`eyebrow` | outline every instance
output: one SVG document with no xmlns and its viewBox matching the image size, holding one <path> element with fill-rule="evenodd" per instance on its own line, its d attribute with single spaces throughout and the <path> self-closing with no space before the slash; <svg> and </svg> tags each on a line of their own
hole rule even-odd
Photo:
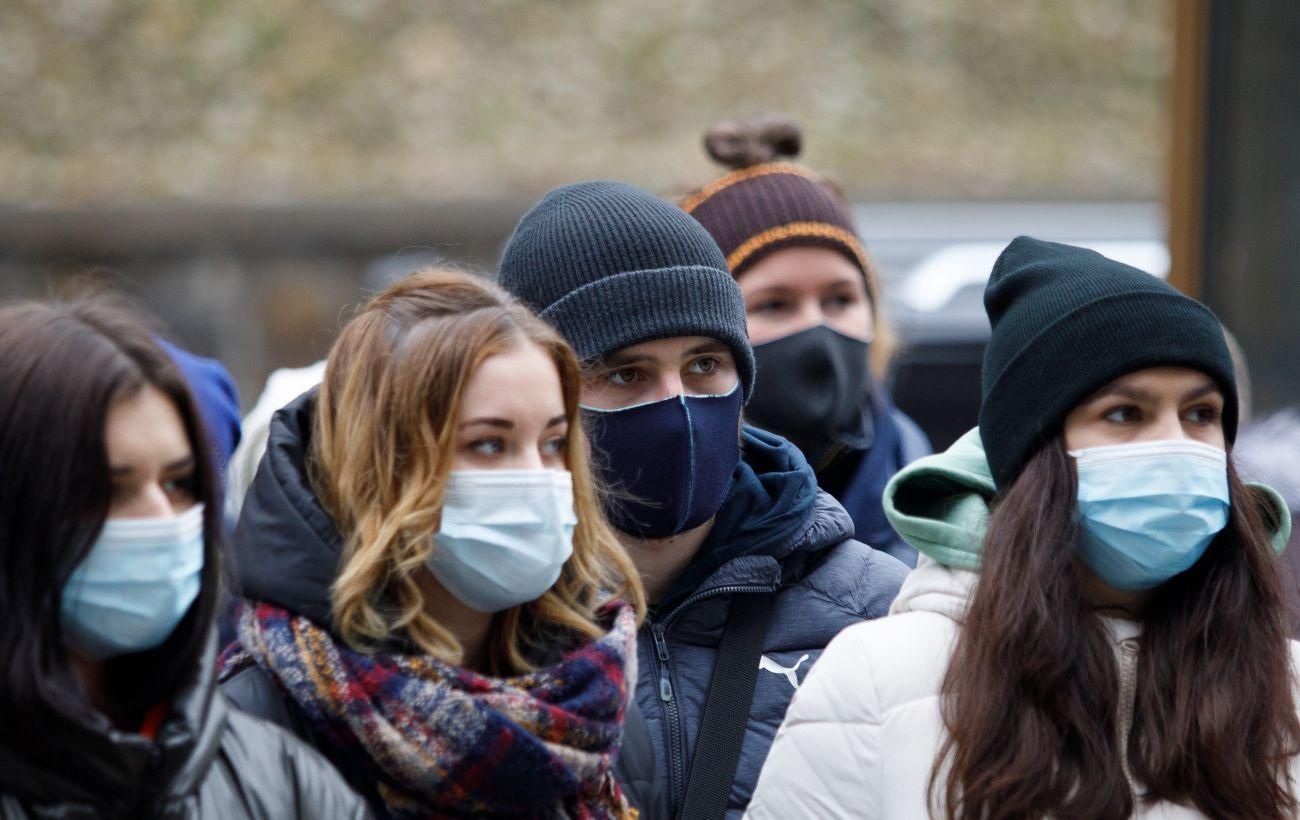
<svg viewBox="0 0 1300 820">
<path fill-rule="evenodd" d="M 195 460 L 192 454 L 178 459 L 164 466 L 162 471 L 166 473 L 179 472 L 194 467 Z M 122 477 L 132 475 L 135 471 L 134 465 L 115 465 L 110 467 L 110 473 L 111 477 Z"/>
<path fill-rule="evenodd" d="M 787 285 L 774 284 L 761 287 L 757 289 L 750 294 L 751 299 L 770 295 L 783 295 L 796 292 L 796 289 Z"/>
<path fill-rule="evenodd" d="M 1112 384 L 1099 391 L 1090 398 L 1088 402 L 1098 401 L 1111 396 L 1125 398 L 1133 401 L 1151 403 L 1157 401 L 1158 397 L 1149 391 L 1124 385 Z M 1180 403 L 1194 400 L 1212 393 L 1221 392 L 1217 384 L 1208 380 L 1186 392 L 1180 399 Z"/>
<path fill-rule="evenodd" d="M 486 426 L 498 429 L 513 430 L 514 422 L 508 419 L 497 417 L 479 417 L 460 423 L 460 429 L 475 426 Z M 546 424 L 546 428 L 552 427 L 567 423 L 568 419 L 566 415 L 561 414 L 550 419 Z"/>
<path fill-rule="evenodd" d="M 609 355 L 595 362 L 595 370 L 611 370 L 643 363 L 658 361 L 655 357 L 641 353 L 621 351 Z M 728 345 L 718 340 L 709 339 L 692 346 L 683 352 L 683 356 L 689 356 L 698 355 L 702 353 L 721 353 L 730 351 Z"/>
<path fill-rule="evenodd" d="M 645 354 L 624 352 L 616 352 L 600 359 L 596 363 L 596 369 L 608 370 L 638 364 L 649 361 L 653 361 L 653 358 Z"/>
<path fill-rule="evenodd" d="M 726 344 L 715 340 L 709 340 L 696 345 L 685 351 L 685 355 L 697 355 L 703 353 L 710 353 L 727 352 L 729 349 Z"/>
</svg>

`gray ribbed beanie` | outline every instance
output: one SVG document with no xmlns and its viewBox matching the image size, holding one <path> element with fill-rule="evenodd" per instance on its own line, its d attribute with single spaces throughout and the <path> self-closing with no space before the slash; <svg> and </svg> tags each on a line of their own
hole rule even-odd
<svg viewBox="0 0 1300 820">
<path fill-rule="evenodd" d="M 680 208 L 632 186 L 612 181 L 574 183 L 552 190 L 523 216 L 504 250 L 498 282 L 558 329 L 584 362 L 594 360 L 631 345 L 676 336 L 703 336 L 719 339 L 732 349 L 746 401 L 752 390 L 755 366 L 747 332 L 743 299 L 718 246 L 703 227 Z"/>
</svg>

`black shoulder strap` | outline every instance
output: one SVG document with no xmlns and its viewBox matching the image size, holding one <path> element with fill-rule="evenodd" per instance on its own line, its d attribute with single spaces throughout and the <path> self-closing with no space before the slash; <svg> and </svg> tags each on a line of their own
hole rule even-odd
<svg viewBox="0 0 1300 820">
<path fill-rule="evenodd" d="M 678 817 L 684 820 L 721 820 L 725 815 L 746 729 L 765 636 L 775 593 L 746 593 L 733 596 L 705 704 L 700 731 L 695 746 L 684 798 Z"/>
</svg>

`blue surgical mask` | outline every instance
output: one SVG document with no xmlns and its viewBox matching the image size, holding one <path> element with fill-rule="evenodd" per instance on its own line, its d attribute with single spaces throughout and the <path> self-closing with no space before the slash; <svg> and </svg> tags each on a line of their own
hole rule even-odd
<svg viewBox="0 0 1300 820">
<path fill-rule="evenodd" d="M 619 531 L 643 538 L 663 538 L 698 527 L 716 515 L 723 502 L 740 458 L 739 429 L 742 399 L 739 384 L 726 394 L 714 396 L 679 396 L 616 410 L 582 407 L 597 463 L 606 484 L 614 493 L 606 513 Z"/>
<path fill-rule="evenodd" d="M 171 635 L 198 595 L 204 561 L 204 507 L 200 503 L 174 517 L 115 519 L 107 520 L 95 544 L 71 575 L 63 591 L 61 609 L 63 638 L 68 647 L 82 656 L 97 661 L 156 648 Z"/>
<path fill-rule="evenodd" d="M 1106 583 L 1121 591 L 1149 590 L 1192 567 L 1227 523 L 1230 508 L 1225 450 L 1196 442 L 1170 440 L 1090 448 L 1069 453 L 1076 459 L 1078 479 L 1078 510 L 1082 531 L 1082 559 Z"/>
<path fill-rule="evenodd" d="M 434 548 L 426 563 L 435 578 L 454 596 L 470 608 L 492 614 L 537 599 L 555 583 L 572 552 L 573 534 L 578 521 L 573 506 L 572 475 L 562 470 L 467 470 L 452 472 L 445 491 L 439 531 L 434 535 Z"/>
</svg>

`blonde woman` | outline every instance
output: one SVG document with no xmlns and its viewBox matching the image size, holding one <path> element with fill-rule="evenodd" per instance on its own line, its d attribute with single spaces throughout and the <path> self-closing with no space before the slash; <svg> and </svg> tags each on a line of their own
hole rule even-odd
<svg viewBox="0 0 1300 820">
<path fill-rule="evenodd" d="M 325 753 L 383 817 L 480 815 L 604 818 L 630 814 L 620 779 L 653 792 L 653 772 L 614 771 L 635 671 L 634 635 L 646 607 L 635 571 L 602 517 L 578 419 L 579 369 L 572 351 L 553 331 L 499 289 L 468 274 L 428 271 L 410 276 L 374 297 L 344 329 L 329 355 L 323 384 L 280 410 L 272 424 L 268 448 L 244 505 L 235 539 L 236 587 L 248 601 L 225 665 L 225 691 L 238 706 L 291 727 Z"/>
</svg>

